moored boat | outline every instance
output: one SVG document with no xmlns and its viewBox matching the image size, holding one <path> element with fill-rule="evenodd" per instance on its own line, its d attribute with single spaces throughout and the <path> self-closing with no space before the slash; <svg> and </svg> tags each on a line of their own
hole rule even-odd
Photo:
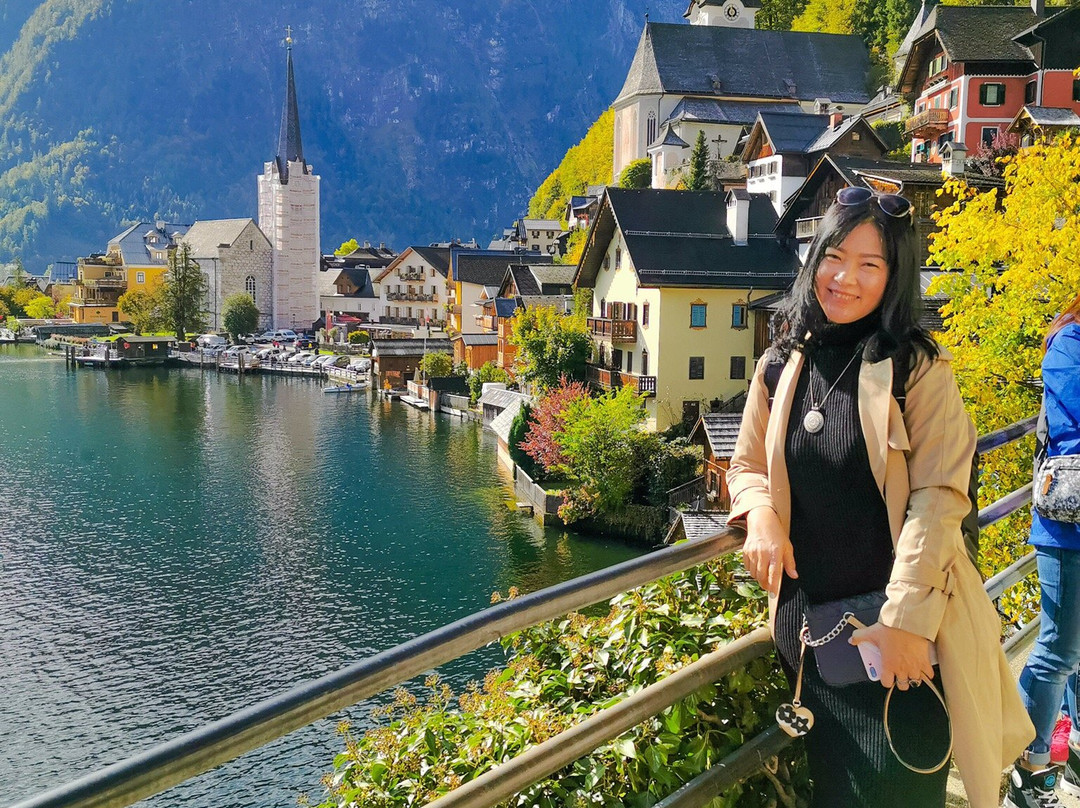
<svg viewBox="0 0 1080 808">
<path fill-rule="evenodd" d="M 17 341 L 17 336 L 12 330 L 5 328 L 0 328 L 0 344 L 15 344 Z"/>
<path fill-rule="evenodd" d="M 323 388 L 323 393 L 341 393 L 358 392 L 365 389 L 363 384 L 351 383 L 345 383 L 345 384 L 333 386 L 328 386 Z"/>
</svg>

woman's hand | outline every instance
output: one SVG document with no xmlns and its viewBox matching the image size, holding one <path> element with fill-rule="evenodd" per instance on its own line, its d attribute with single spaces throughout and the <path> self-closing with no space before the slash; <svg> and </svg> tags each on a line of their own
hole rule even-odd
<svg viewBox="0 0 1080 808">
<path fill-rule="evenodd" d="M 747 570 L 768 593 L 777 595 L 784 571 L 791 578 L 798 578 L 796 570 L 792 544 L 782 527 L 776 513 L 772 508 L 761 506 L 750 511 L 747 516 L 747 537 L 743 546 L 743 561 Z"/>
<path fill-rule="evenodd" d="M 881 653 L 880 683 L 887 689 L 895 684 L 898 689 L 906 691 L 910 684 L 932 679 L 934 674 L 929 655 L 930 641 L 919 635 L 907 631 L 886 626 L 878 622 L 864 629 L 856 629 L 853 633 L 850 642 L 857 645 L 861 642 L 870 642 L 877 646 Z"/>
</svg>

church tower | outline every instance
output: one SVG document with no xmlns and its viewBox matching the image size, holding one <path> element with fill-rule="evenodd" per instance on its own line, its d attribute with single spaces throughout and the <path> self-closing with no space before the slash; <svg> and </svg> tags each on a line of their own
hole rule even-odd
<svg viewBox="0 0 1080 808">
<path fill-rule="evenodd" d="M 287 52 L 287 88 L 281 119 L 276 158 L 264 164 L 263 174 L 258 177 L 258 197 L 259 227 L 269 240 L 272 251 L 272 271 L 271 316 L 274 328 L 310 329 L 320 313 L 317 288 L 320 262 L 320 178 L 304 160 L 293 68 L 291 28 L 286 38 Z"/>
</svg>

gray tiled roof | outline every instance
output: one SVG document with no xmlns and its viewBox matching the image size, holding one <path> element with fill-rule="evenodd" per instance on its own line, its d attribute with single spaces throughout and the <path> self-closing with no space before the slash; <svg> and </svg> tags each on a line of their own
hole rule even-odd
<svg viewBox="0 0 1080 808">
<path fill-rule="evenodd" d="M 1036 106 L 1025 106 L 1024 110 L 1035 124 L 1042 126 L 1080 126 L 1080 117 L 1077 113 L 1070 109 L 1052 108 Z"/>
<path fill-rule="evenodd" d="M 921 29 L 920 38 L 935 30 L 951 61 L 1032 61 L 1031 51 L 1013 40 L 1018 35 L 1040 21 L 1029 6 L 948 6 L 936 5 Z"/>
<path fill-rule="evenodd" d="M 509 443 L 509 434 L 514 421 L 521 409 L 524 403 L 520 398 L 509 403 L 505 409 L 490 422 L 489 427 L 503 442 Z"/>
<path fill-rule="evenodd" d="M 459 282 L 476 284 L 484 286 L 500 286 L 510 263 L 525 264 L 552 264 L 552 256 L 535 253 L 494 252 L 474 250 L 464 250 L 454 254 L 454 279 Z"/>
<path fill-rule="evenodd" d="M 723 531 L 726 527 L 729 514 L 718 511 L 686 511 L 680 513 L 678 518 L 669 531 L 665 539 L 665 543 L 673 543 L 684 538 L 689 540 L 709 538 Z"/>
<path fill-rule="evenodd" d="M 253 219 L 249 218 L 239 219 L 205 220 L 196 221 L 188 230 L 183 239 L 190 245 L 192 257 L 196 259 L 201 258 L 215 258 L 219 256 L 219 246 L 223 244 L 233 245 L 249 223 L 253 223 Z M 266 237 L 259 231 L 265 243 Z"/>
<path fill-rule="evenodd" d="M 504 409 L 515 402 L 522 402 L 530 400 L 530 396 L 526 394 L 516 391 L 499 388 L 490 388 L 481 396 L 478 403 L 481 407 L 490 406 L 501 409 Z"/>
<path fill-rule="evenodd" d="M 778 31 L 678 24 L 646 23 L 624 85 L 615 103 L 641 93 L 716 96 L 745 96 L 765 98 L 794 98 L 805 100 L 826 97 L 837 103 L 865 103 L 870 97 L 865 86 L 870 66 L 867 51 L 859 36 Z"/>
<path fill-rule="evenodd" d="M 618 226 L 640 283 L 650 286 L 681 286 L 731 288 L 782 289 L 787 287 L 798 268 L 794 252 L 783 249 L 772 233 L 777 215 L 767 195 L 750 194 L 750 237 L 747 245 L 735 245 L 727 226 L 726 194 L 721 192 L 693 192 L 650 189 L 636 190 L 611 188 L 599 215 L 577 275 L 578 285 L 591 286 L 594 282 L 606 247 Z"/>
<path fill-rule="evenodd" d="M 782 153 L 803 152 L 829 128 L 829 115 L 808 114 L 803 112 L 764 112 L 759 115 L 758 119 L 767 134 L 775 152 Z"/>
<path fill-rule="evenodd" d="M 439 273 L 446 278 L 449 269 L 450 255 L 450 248 L 446 247 L 414 246 L 410 248 L 415 253 L 419 255 Z"/>
<path fill-rule="evenodd" d="M 155 222 L 139 222 L 111 239 L 109 244 L 119 246 L 125 264 L 132 265 L 162 266 L 168 263 L 167 258 L 157 259 L 151 251 L 163 251 L 177 243 L 190 229 L 192 225 L 172 223 L 164 223 L 163 228 L 159 230 Z M 157 244 L 152 244 L 149 240 L 153 235 L 162 240 Z"/>
<path fill-rule="evenodd" d="M 732 456 L 742 420 L 742 413 L 705 413 L 694 428 L 689 439 L 693 442 L 701 442 L 702 437 L 707 441 L 712 455 L 717 458 L 728 458 Z"/>
<path fill-rule="evenodd" d="M 684 141 L 674 130 L 671 121 L 665 121 L 656 140 L 652 144 L 648 144 L 650 148 L 658 146 L 674 146 L 680 148 L 689 148 L 689 144 Z"/>
<path fill-rule="evenodd" d="M 365 267 L 357 266 L 359 267 L 347 267 L 341 270 L 335 278 L 335 286 L 343 276 L 347 280 L 354 286 L 357 287 L 358 291 L 347 296 L 351 298 L 373 298 L 377 297 L 371 282 L 370 271 Z"/>
<path fill-rule="evenodd" d="M 422 356 L 426 353 L 434 353 L 439 352 L 452 353 L 453 348 L 449 339 L 427 338 L 429 339 L 380 339 L 372 340 L 373 353 L 382 356 Z"/>
<path fill-rule="evenodd" d="M 888 147 L 880 138 L 872 127 L 868 125 L 863 125 L 861 117 L 855 116 L 844 120 L 835 128 L 828 126 L 807 148 L 808 153 L 824 151 L 830 148 L 843 137 L 857 127 L 861 126 L 868 133 L 870 137 L 878 140 L 883 152 L 888 151 Z"/>
<path fill-rule="evenodd" d="M 462 333 L 454 337 L 452 341 L 460 339 L 466 346 L 489 346 L 498 344 L 498 334 L 494 333 Z"/>
<path fill-rule="evenodd" d="M 711 98 L 684 98 L 676 106 L 669 117 L 672 120 L 684 120 L 705 123 L 752 125 L 760 112 L 800 112 L 798 105 L 792 102 L 768 102 L 734 101 Z"/>
</svg>

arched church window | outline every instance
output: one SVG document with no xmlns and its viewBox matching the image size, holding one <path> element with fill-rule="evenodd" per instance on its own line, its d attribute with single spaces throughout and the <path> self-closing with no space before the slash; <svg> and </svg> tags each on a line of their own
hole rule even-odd
<svg viewBox="0 0 1080 808">
<path fill-rule="evenodd" d="M 256 284 L 254 276 L 249 275 L 246 279 L 245 284 L 245 289 L 254 303 L 256 300 Z"/>
<path fill-rule="evenodd" d="M 647 131 L 646 146 L 651 145 L 656 140 L 657 134 L 657 124 L 656 113 L 649 111 L 647 119 Z"/>
</svg>

